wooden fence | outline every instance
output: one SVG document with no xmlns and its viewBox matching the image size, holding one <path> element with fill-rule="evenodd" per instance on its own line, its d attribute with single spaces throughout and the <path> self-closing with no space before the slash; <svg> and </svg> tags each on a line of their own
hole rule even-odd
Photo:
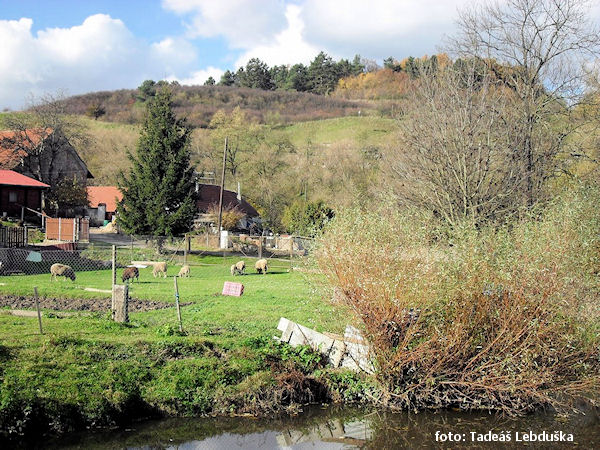
<svg viewBox="0 0 600 450">
<path fill-rule="evenodd" d="M 27 227 L 10 227 L 0 226 L 0 247 L 10 247 L 8 248 L 22 247 L 27 245 Z"/>
<path fill-rule="evenodd" d="M 75 242 L 82 241 L 89 241 L 89 219 L 81 218 L 46 218 L 46 240 L 54 240 Z"/>
</svg>

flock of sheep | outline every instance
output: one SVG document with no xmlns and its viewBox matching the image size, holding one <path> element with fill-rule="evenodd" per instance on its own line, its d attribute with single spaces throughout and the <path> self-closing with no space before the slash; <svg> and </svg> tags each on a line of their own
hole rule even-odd
<svg viewBox="0 0 600 450">
<path fill-rule="evenodd" d="M 73 282 L 77 277 L 71 266 L 59 263 L 55 263 L 50 267 L 51 281 L 55 280 L 59 276 L 71 279 Z M 128 267 L 124 269 L 122 276 L 122 281 L 125 282 L 129 280 L 133 281 L 135 279 L 139 281 L 139 271 L 137 267 Z M 166 262 L 159 262 L 153 264 L 153 275 L 155 278 L 160 276 L 167 277 L 167 266 Z M 246 266 L 244 261 L 239 261 L 231 266 L 230 271 L 232 276 L 237 275 L 244 275 Z M 266 274 L 268 269 L 268 261 L 265 259 L 259 259 L 255 264 L 255 269 L 258 274 Z M 178 274 L 179 277 L 190 277 L 190 265 L 183 265 Z"/>
</svg>

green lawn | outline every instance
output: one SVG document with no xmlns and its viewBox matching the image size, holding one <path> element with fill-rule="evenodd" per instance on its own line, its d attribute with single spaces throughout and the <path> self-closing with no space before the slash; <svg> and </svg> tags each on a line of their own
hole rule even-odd
<svg viewBox="0 0 600 450">
<path fill-rule="evenodd" d="M 283 316 L 315 328 L 334 332 L 341 331 L 344 325 L 333 308 L 317 294 L 315 287 L 319 277 L 295 271 L 289 272 L 284 262 L 278 262 L 279 266 L 272 266 L 266 275 L 257 274 L 253 268 L 255 260 L 246 258 L 246 275 L 231 276 L 229 267 L 240 258 L 205 257 L 194 260 L 197 265 L 192 265 L 190 278 L 178 278 L 180 303 L 193 303 L 183 308 L 183 319 L 186 330 L 196 336 L 211 335 L 218 328 L 218 335 L 231 333 L 231 337 L 239 337 L 239 333 L 251 337 L 274 334 L 278 319 Z M 31 296 L 35 285 L 40 296 L 59 298 L 109 298 L 111 294 L 84 290 L 90 288 L 109 290 L 111 283 L 111 270 L 79 271 L 75 281 L 60 279 L 51 282 L 49 274 L 25 276 L 9 276 L 0 278 L 0 294 Z M 153 278 L 152 268 L 140 269 L 140 279 L 130 284 L 130 296 L 138 299 L 159 301 L 174 304 L 174 286 L 173 277 L 179 272 L 180 266 L 172 265 L 168 267 L 167 278 Z M 136 328 L 138 337 L 153 333 L 145 327 L 162 326 L 174 318 L 174 309 L 131 314 L 133 322 L 141 326 L 122 330 L 128 337 Z M 73 319 L 48 320 L 48 331 L 60 333 L 66 323 L 82 320 L 90 324 L 80 330 L 70 330 L 78 334 L 94 335 L 98 332 L 93 319 L 80 318 L 76 315 Z M 225 281 L 241 282 L 244 286 L 244 294 L 241 298 L 220 296 Z M 23 320 L 23 324 L 29 320 L 0 316 L 0 323 Z M 10 339 L 11 332 L 1 326 L 0 339 Z M 123 269 L 118 269 L 118 283 Z"/>
</svg>

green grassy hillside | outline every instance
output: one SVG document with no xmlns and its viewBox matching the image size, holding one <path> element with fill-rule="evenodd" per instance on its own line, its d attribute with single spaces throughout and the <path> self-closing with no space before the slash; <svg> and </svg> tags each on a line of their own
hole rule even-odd
<svg viewBox="0 0 600 450">
<path fill-rule="evenodd" d="M 319 152 L 341 143 L 358 147 L 381 147 L 391 142 L 398 123 L 394 119 L 371 116 L 350 116 L 346 117 L 300 122 L 288 125 L 272 126 L 262 125 L 269 128 L 268 133 L 281 139 L 288 139 L 300 155 L 308 144 L 315 151 Z M 79 150 L 95 178 L 94 184 L 115 184 L 117 171 L 129 167 L 126 150 L 134 151 L 139 134 L 139 125 L 134 125 L 109 122 L 81 117 L 92 139 L 89 147 Z M 205 153 L 211 151 L 211 129 L 196 129 L 193 134 L 192 153 Z"/>
</svg>

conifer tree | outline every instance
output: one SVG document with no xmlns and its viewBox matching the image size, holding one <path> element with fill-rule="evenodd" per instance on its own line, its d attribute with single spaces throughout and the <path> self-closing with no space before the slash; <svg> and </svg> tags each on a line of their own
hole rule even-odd
<svg viewBox="0 0 600 450">
<path fill-rule="evenodd" d="M 128 153 L 132 166 L 127 175 L 122 173 L 118 184 L 123 194 L 123 199 L 118 208 L 118 219 L 121 226 L 127 233 L 159 236 L 171 236 L 183 233 L 190 229 L 196 212 L 193 170 L 190 166 L 189 140 L 191 131 L 184 120 L 177 119 L 172 108 L 170 91 L 163 87 L 148 103 L 143 125 L 135 155 Z"/>
</svg>

